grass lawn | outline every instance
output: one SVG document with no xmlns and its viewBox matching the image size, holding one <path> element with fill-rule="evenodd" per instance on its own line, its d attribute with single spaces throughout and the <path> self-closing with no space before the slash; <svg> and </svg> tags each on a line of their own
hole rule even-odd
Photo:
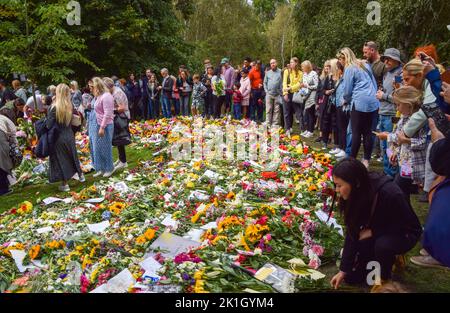
<svg viewBox="0 0 450 313">
<path fill-rule="evenodd" d="M 429 269 L 421 268 L 410 263 L 408 257 L 418 255 L 420 248 L 420 243 L 407 255 L 408 263 L 406 270 L 396 278 L 410 291 L 417 292 L 450 292 L 450 270 Z M 69 195 L 65 193 L 58 192 L 58 183 L 52 184 L 46 184 L 29 186 L 17 189 L 10 195 L 1 197 L 0 206 L 0 213 L 13 207 L 23 201 L 28 200 L 35 203 L 37 199 L 43 199 L 50 196 L 54 196 L 64 198 Z M 144 160 L 151 156 L 146 150 L 140 150 L 128 148 L 127 153 L 129 168 L 135 167 L 140 160 Z M 413 206 L 422 223 L 425 223 L 428 212 L 428 205 L 418 202 L 418 197 L 413 195 L 412 200 Z M 93 182 L 102 180 L 104 178 L 93 178 L 91 174 L 86 175 L 86 183 L 82 184 L 75 181 L 70 182 L 70 186 L 73 191 L 79 191 L 85 187 L 91 185 Z M 331 278 L 337 271 L 336 265 L 326 265 L 320 269 L 327 275 L 327 279 Z M 374 160 L 371 164 L 371 169 L 377 171 L 382 171 L 382 164 Z M 345 287 L 344 291 L 355 292 L 367 291 L 367 289 L 362 289 L 349 287 Z M 313 143 L 315 137 L 305 141 L 312 147 L 320 148 L 320 144 Z M 114 159 L 117 159 L 117 152 L 114 148 Z"/>
</svg>

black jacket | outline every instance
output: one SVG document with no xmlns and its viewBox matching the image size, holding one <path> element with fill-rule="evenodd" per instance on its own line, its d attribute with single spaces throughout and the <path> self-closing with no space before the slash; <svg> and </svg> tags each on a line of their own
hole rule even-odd
<svg viewBox="0 0 450 313">
<path fill-rule="evenodd" d="M 450 177 L 450 137 L 436 141 L 433 145 L 430 152 L 430 163 L 433 171 L 437 174 L 443 176 Z"/>
<path fill-rule="evenodd" d="M 412 208 L 408 203 L 402 191 L 398 185 L 394 183 L 392 179 L 385 175 L 377 173 L 370 173 L 370 177 L 372 185 L 377 196 L 377 202 L 372 216 L 365 221 L 360 222 L 361 226 L 369 225 L 368 228 L 371 229 L 374 239 L 378 238 L 385 235 L 397 235 L 410 234 L 419 238 L 422 232 L 422 227 L 418 218 Z M 347 228 L 340 270 L 344 272 L 351 272 L 358 249 L 359 234 L 352 234 Z"/>
</svg>

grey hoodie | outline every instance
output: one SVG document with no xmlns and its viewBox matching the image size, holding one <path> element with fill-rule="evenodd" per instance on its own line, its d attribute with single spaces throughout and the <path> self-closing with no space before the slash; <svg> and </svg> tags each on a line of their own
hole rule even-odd
<svg viewBox="0 0 450 313">
<path fill-rule="evenodd" d="M 402 67 L 400 66 L 385 73 L 383 81 L 383 90 L 384 94 L 382 100 L 381 98 L 380 102 L 379 115 L 393 116 L 397 115 L 396 114 L 396 108 L 392 96 L 394 91 L 394 87 L 393 85 L 395 80 L 395 76 L 401 75 L 402 71 Z"/>
</svg>

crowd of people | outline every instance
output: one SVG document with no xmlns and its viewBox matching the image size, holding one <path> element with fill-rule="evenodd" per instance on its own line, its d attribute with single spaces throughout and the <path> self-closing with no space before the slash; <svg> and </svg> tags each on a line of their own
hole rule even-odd
<svg viewBox="0 0 450 313">
<path fill-rule="evenodd" d="M 35 96 L 29 96 L 18 80 L 12 82 L 13 91 L 6 88 L 5 81 L 0 80 L 0 139 L 2 156 L 0 166 L 0 194 L 8 194 L 13 165 L 9 160 L 10 147 L 16 145 L 15 128 L 18 118 L 32 114 L 46 115 L 39 132 L 42 151 L 49 151 L 49 182 L 61 182 L 60 191 L 69 191 L 68 181 L 73 178 L 83 182 L 85 178 L 80 168 L 74 136 L 81 126 L 87 125 L 94 176 L 110 177 L 114 172 L 127 167 L 126 147 L 131 141 L 127 123 L 133 120 L 167 118 L 178 116 L 201 116 L 212 120 L 230 115 L 235 119 L 248 119 L 271 126 L 282 126 L 288 137 L 296 131 L 294 124 L 298 122 L 300 135 L 310 139 L 318 129 L 318 141 L 341 161 L 333 170 L 333 180 L 340 198 L 339 208 L 343 214 L 347 230 L 340 272 L 330 281 L 336 289 L 344 279 L 348 282 L 359 282 L 365 279 L 367 261 L 376 260 L 381 264 L 381 277 L 385 282 L 391 279 L 393 265 L 399 263 L 399 257 L 412 249 L 423 235 L 421 255 L 410 260 L 419 266 L 450 267 L 450 215 L 446 209 L 450 195 L 449 160 L 449 128 L 446 114 L 450 114 L 450 87 L 443 80 L 449 75 L 438 63 L 438 57 L 434 46 L 418 47 L 413 58 L 405 64 L 398 49 L 389 47 L 381 55 L 375 42 L 365 42 L 362 51 L 365 60 L 359 59 L 350 48 L 343 48 L 320 69 L 308 60 L 302 62 L 294 56 L 282 69 L 274 58 L 265 66 L 260 60 L 244 59 L 242 65 L 233 67 L 228 58 L 223 58 L 218 66 L 214 67 L 209 59 L 204 61 L 204 72 L 191 75 L 186 66 L 180 66 L 176 76 L 170 74 L 167 68 L 160 69 L 159 76 L 149 68 L 141 78 L 131 73 L 127 79 L 93 77 L 81 91 L 77 82 L 48 87 L 46 96 L 38 92 Z M 423 190 L 423 200 L 430 202 L 431 210 L 424 231 L 411 205 L 410 195 Z M 367 171 L 374 152 L 383 164 L 384 174 L 375 174 Z M 119 159 L 113 162 L 113 146 L 117 147 Z M 363 148 L 362 162 L 357 160 L 362 144 Z"/>
</svg>

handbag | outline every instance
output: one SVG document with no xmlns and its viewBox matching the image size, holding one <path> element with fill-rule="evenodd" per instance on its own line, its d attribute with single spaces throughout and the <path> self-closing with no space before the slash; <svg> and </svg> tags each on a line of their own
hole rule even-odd
<svg viewBox="0 0 450 313">
<path fill-rule="evenodd" d="M 129 122 L 128 118 L 124 117 L 122 117 L 118 114 L 116 114 L 114 118 L 114 132 L 112 141 L 112 145 L 115 146 L 125 146 L 130 144 L 131 142 L 131 136 L 129 130 Z"/>
</svg>

